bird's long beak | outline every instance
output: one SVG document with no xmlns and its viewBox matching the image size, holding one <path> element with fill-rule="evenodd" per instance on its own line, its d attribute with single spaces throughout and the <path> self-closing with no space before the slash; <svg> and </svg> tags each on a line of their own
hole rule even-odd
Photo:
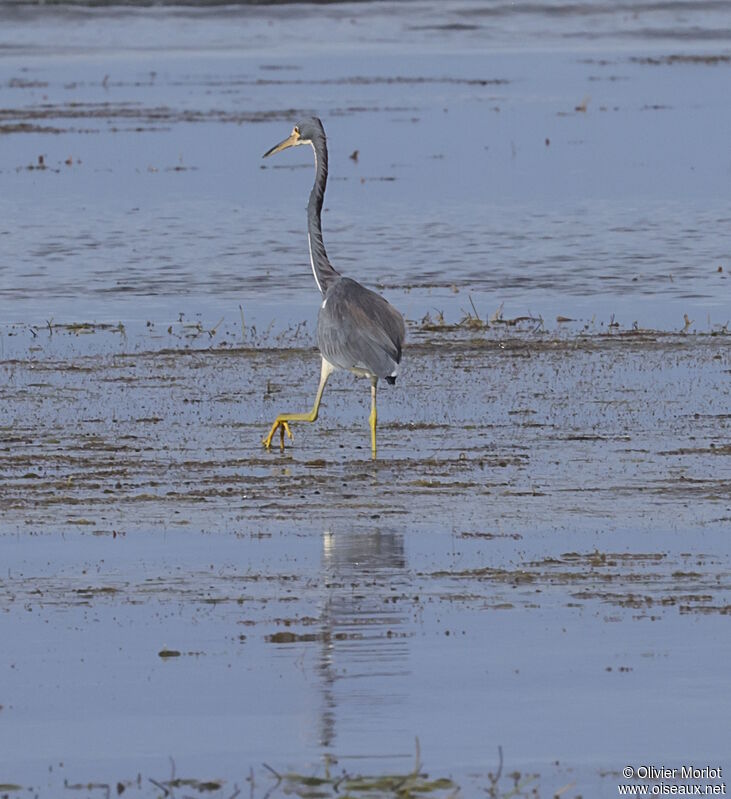
<svg viewBox="0 0 731 799">
<path fill-rule="evenodd" d="M 289 137 L 273 147 L 264 154 L 263 158 L 267 157 L 290 147 L 297 145 L 300 140 L 300 136 L 298 132 L 293 131 Z"/>
</svg>

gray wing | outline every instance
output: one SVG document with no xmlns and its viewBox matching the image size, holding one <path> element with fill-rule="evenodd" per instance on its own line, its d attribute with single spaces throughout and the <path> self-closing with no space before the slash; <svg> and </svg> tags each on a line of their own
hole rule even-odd
<svg viewBox="0 0 731 799">
<path fill-rule="evenodd" d="M 327 292 L 318 316 L 318 344 L 323 357 L 338 368 L 361 370 L 380 378 L 395 378 L 405 336 L 405 327 L 402 315 L 382 297 L 348 278 L 343 278 L 332 285 Z"/>
</svg>

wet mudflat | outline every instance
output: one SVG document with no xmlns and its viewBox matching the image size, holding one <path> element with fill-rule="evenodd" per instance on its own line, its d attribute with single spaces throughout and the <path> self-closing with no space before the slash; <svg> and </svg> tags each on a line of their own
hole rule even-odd
<svg viewBox="0 0 731 799">
<path fill-rule="evenodd" d="M 467 2 L 202 8 L 51 7 L 0 3 L 0 793 L 13 795 L 404 796 L 614 796 L 625 764 L 731 766 L 727 761 L 730 478 L 729 252 L 729 5 L 646 4 L 630 12 L 600 3 L 491 6 Z M 295 425 L 284 453 L 259 444 L 277 412 L 310 408 L 319 370 L 313 330 L 319 304 L 307 261 L 303 208 L 312 176 L 311 154 L 299 151 L 270 164 L 259 159 L 301 113 L 320 114 L 330 137 L 330 179 L 323 222 L 328 251 L 337 268 L 382 291 L 408 317 L 408 347 L 398 384 L 379 393 L 379 459 L 370 460 L 367 382 L 333 375 L 316 425 Z"/>
<path fill-rule="evenodd" d="M 356 775 L 410 774 L 418 736 L 425 780 L 450 779 L 470 796 L 495 776 L 500 745 L 524 795 L 547 795 L 570 783 L 575 795 L 614 795 L 617 764 L 639 749 L 665 759 L 723 755 L 718 693 L 725 680 L 730 608 L 727 531 L 731 521 L 728 430 L 728 336 L 554 331 L 448 328 L 412 323 L 408 361 L 399 386 L 381 391 L 380 458 L 371 462 L 368 444 L 366 383 L 336 375 L 316 425 L 294 426 L 295 442 L 283 451 L 264 452 L 259 440 L 281 408 L 308 406 L 318 369 L 316 353 L 308 346 L 183 345 L 152 334 L 132 348 L 114 331 L 17 333 L 32 343 L 26 356 L 3 361 L 2 405 L 19 414 L 0 430 L 4 564 L 1 600 L 4 647 L 3 765 L 14 780 L 35 787 L 112 782 L 144 795 L 180 777 L 216 784 L 227 797 L 255 771 L 256 796 L 277 783 L 262 761 L 283 774 L 354 779 Z M 94 338 L 115 337 L 114 351 L 94 355 Z M 81 337 L 86 354 L 70 354 Z M 500 796 L 514 784 L 503 778 Z"/>
</svg>

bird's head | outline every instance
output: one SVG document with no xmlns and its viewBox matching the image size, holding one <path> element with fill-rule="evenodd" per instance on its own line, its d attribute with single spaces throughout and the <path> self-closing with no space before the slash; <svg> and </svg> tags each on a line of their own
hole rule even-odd
<svg viewBox="0 0 731 799">
<path fill-rule="evenodd" d="M 294 126 L 290 135 L 281 142 L 273 147 L 265 153 L 263 157 L 267 157 L 290 147 L 306 144 L 313 144 L 325 138 L 324 129 L 320 120 L 316 117 L 312 117 L 301 121 Z"/>
</svg>

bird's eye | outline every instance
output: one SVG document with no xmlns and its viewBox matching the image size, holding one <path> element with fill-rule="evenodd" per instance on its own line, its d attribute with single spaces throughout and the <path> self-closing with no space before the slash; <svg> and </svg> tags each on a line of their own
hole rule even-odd
<svg viewBox="0 0 731 799">
<path fill-rule="evenodd" d="M 298 126 L 296 126 L 293 128 L 293 132 L 295 135 L 299 135 L 300 133 Z"/>
</svg>

